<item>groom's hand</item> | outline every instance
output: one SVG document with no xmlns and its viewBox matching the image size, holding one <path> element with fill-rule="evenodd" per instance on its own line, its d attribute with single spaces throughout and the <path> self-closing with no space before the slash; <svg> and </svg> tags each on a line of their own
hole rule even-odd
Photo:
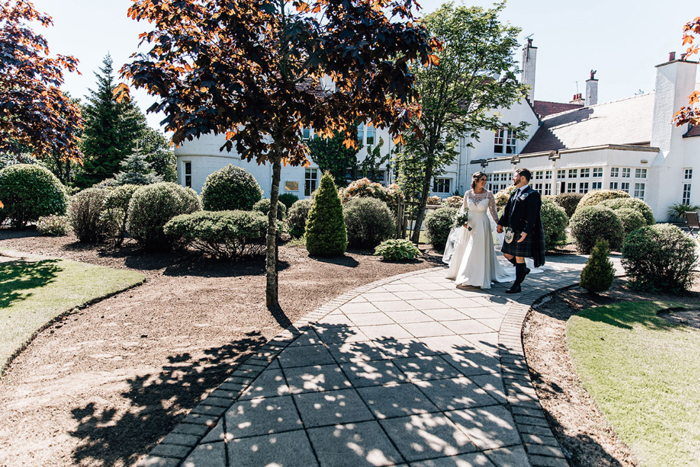
<svg viewBox="0 0 700 467">
<path fill-rule="evenodd" d="M 520 239 L 516 242 L 520 243 L 524 241 L 527 235 L 527 233 L 523 232 L 522 234 L 521 232 L 521 236 Z"/>
<path fill-rule="evenodd" d="M 501 225 L 497 225 L 497 233 L 503 233 L 503 227 Z"/>
</svg>

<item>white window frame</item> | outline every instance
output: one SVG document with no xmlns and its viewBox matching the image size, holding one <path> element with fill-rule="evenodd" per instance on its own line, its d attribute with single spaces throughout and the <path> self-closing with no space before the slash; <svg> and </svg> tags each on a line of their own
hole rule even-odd
<svg viewBox="0 0 700 467">
<path fill-rule="evenodd" d="M 645 168 L 636 168 L 635 171 L 635 179 L 646 179 L 647 177 L 647 169 Z"/>
<path fill-rule="evenodd" d="M 595 178 L 602 178 L 603 176 L 603 168 L 593 168 L 592 177 Z"/>
<path fill-rule="evenodd" d="M 535 177 L 533 177 L 537 180 L 542 180 L 544 177 L 544 171 L 536 171 L 535 173 Z"/>
<path fill-rule="evenodd" d="M 686 182 L 683 186 L 682 200 L 681 203 L 684 204 L 690 204 L 691 196 L 691 184 Z"/>
<path fill-rule="evenodd" d="M 591 185 L 591 191 L 594 190 L 598 190 L 602 189 L 602 182 L 600 181 L 596 181 L 598 182 L 592 182 Z"/>
<path fill-rule="evenodd" d="M 577 183 L 575 182 L 568 182 L 566 188 L 566 193 L 576 193 L 577 187 Z"/>
<path fill-rule="evenodd" d="M 620 190 L 627 192 L 629 195 L 630 189 L 630 182 L 620 182 Z"/>
<path fill-rule="evenodd" d="M 622 171 L 621 178 L 631 178 L 631 168 L 625 167 L 626 168 L 622 168 Z"/>
<path fill-rule="evenodd" d="M 360 145 L 364 145 L 364 129 L 365 125 L 362 123 L 357 126 L 357 138 L 358 142 Z"/>
<path fill-rule="evenodd" d="M 618 190 L 619 188 L 619 183 L 621 182 L 615 181 L 611 181 L 609 185 L 609 189 L 614 190 Z"/>
<path fill-rule="evenodd" d="M 517 141 L 514 135 L 513 130 L 503 128 L 495 131 L 494 142 L 494 154 L 515 154 L 517 150 Z"/>
<path fill-rule="evenodd" d="M 562 179 L 566 178 L 566 170 L 564 169 L 558 169 L 557 172 L 557 179 Z"/>
<path fill-rule="evenodd" d="M 546 171 L 545 172 L 545 179 L 547 180 L 551 180 L 552 178 L 552 170 L 548 170 Z"/>
<path fill-rule="evenodd" d="M 584 194 L 588 192 L 589 190 L 589 182 L 580 182 L 579 185 L 579 193 Z"/>
<path fill-rule="evenodd" d="M 318 169 L 305 168 L 305 172 L 304 191 L 305 196 L 310 196 L 312 192 L 318 188 Z"/>
<path fill-rule="evenodd" d="M 639 199 L 644 200 L 645 194 L 645 187 L 646 183 L 641 182 L 636 182 L 635 184 L 633 197 Z"/>
<path fill-rule="evenodd" d="M 590 176 L 590 168 L 581 168 L 579 178 L 589 178 Z"/>
<path fill-rule="evenodd" d="M 447 178 L 441 177 L 443 178 L 433 178 L 433 193 L 448 194 L 450 193 L 452 178 Z"/>
<path fill-rule="evenodd" d="M 368 124 L 366 128 L 366 146 L 370 146 L 375 144 L 376 134 L 376 129 L 370 124 Z"/>
<path fill-rule="evenodd" d="M 690 180 L 692 179 L 692 175 L 693 169 L 691 168 L 685 168 L 684 171 L 684 180 Z"/>
<path fill-rule="evenodd" d="M 619 178 L 620 168 L 618 167 L 611 167 L 610 172 L 610 177 L 613 178 Z"/>
<path fill-rule="evenodd" d="M 550 183 L 545 183 L 544 186 L 544 195 L 547 196 L 551 195 L 551 188 L 552 184 Z"/>
<path fill-rule="evenodd" d="M 183 178 L 184 186 L 190 188 L 192 187 L 192 162 L 190 161 L 183 161 Z"/>
<path fill-rule="evenodd" d="M 578 178 L 578 169 L 568 169 L 568 178 Z"/>
</svg>

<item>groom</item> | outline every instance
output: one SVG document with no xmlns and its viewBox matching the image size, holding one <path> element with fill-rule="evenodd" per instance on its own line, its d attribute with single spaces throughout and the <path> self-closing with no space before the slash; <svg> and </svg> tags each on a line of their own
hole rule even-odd
<svg viewBox="0 0 700 467">
<path fill-rule="evenodd" d="M 505 240 L 502 247 L 503 256 L 515 265 L 516 271 L 516 278 L 513 284 L 505 293 L 521 293 L 521 284 L 530 271 L 525 264 L 525 258 L 530 257 L 534 259 L 534 266 L 539 267 L 545 263 L 545 252 L 544 233 L 540 215 L 541 207 L 541 194 L 530 187 L 531 173 L 528 169 L 522 168 L 516 170 L 513 181 L 516 188 L 511 195 L 505 207 L 503 215 L 498 221 L 497 230 L 499 234 L 506 230 Z"/>
</svg>

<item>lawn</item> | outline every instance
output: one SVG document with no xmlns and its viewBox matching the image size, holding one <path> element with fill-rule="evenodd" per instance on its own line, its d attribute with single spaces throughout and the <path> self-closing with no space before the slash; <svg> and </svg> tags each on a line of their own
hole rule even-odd
<svg viewBox="0 0 700 467">
<path fill-rule="evenodd" d="M 590 308 L 568 320 L 566 331 L 568 345 L 581 380 L 616 431 L 645 466 L 697 466 L 700 458 L 700 345 L 700 329 L 672 324 L 655 314 L 661 309 L 673 307 L 671 303 L 651 302 L 626 302 L 607 306 Z"/>
<path fill-rule="evenodd" d="M 144 281 L 145 276 L 133 271 L 95 266 L 64 259 L 48 259 L 39 261 L 12 261 L 0 263 L 0 371 L 3 373 L 11 358 L 31 340 L 37 331 L 62 313 L 131 287 Z"/>
</svg>

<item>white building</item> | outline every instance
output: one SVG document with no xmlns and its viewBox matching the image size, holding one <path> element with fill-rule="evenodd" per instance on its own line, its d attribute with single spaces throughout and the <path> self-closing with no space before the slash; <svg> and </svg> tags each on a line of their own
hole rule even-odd
<svg viewBox="0 0 700 467">
<path fill-rule="evenodd" d="M 506 121 L 516 124 L 524 120 L 529 123 L 526 140 L 515 140 L 508 131 L 482 131 L 479 140 L 460 139 L 457 160 L 433 184 L 433 194 L 445 197 L 457 192 L 462 194 L 469 189 L 472 174 L 481 169 L 490 174 L 490 189 L 494 192 L 509 186 L 513 170 L 524 166 L 533 171 L 533 187 L 547 196 L 569 191 L 583 193 L 597 189 L 621 189 L 649 203 L 657 220 L 666 220 L 669 205 L 680 202 L 700 205 L 700 186 L 693 187 L 693 174 L 700 178 L 700 127 L 676 126 L 672 123 L 673 114 L 684 105 L 696 85 L 697 62 L 676 59 L 673 53 L 668 62 L 657 65 L 656 91 L 608 103 L 597 104 L 598 84 L 593 71 L 588 81 L 585 99 L 580 93 L 569 103 L 534 101 L 537 48 L 529 43 L 523 50 L 523 82 L 530 85 L 529 99 L 498 111 Z M 218 151 L 225 141 L 223 135 L 203 137 L 176 148 L 179 182 L 200 192 L 208 174 L 229 164 L 243 167 L 254 175 L 262 187 L 265 196 L 269 196 L 272 175 L 271 166 L 242 161 L 237 154 Z M 319 168 L 312 163 L 309 168 L 287 166 L 282 168 L 280 193 L 292 193 L 303 199 L 316 189 L 320 178 Z M 384 131 L 362 126 L 357 134 L 364 147 L 358 154 L 359 161 L 365 157 L 367 148 L 377 144 L 380 137 L 385 141 L 380 153 L 387 155 L 394 147 L 391 136 Z M 384 170 L 384 185 L 394 182 L 392 170 Z"/>
</svg>

